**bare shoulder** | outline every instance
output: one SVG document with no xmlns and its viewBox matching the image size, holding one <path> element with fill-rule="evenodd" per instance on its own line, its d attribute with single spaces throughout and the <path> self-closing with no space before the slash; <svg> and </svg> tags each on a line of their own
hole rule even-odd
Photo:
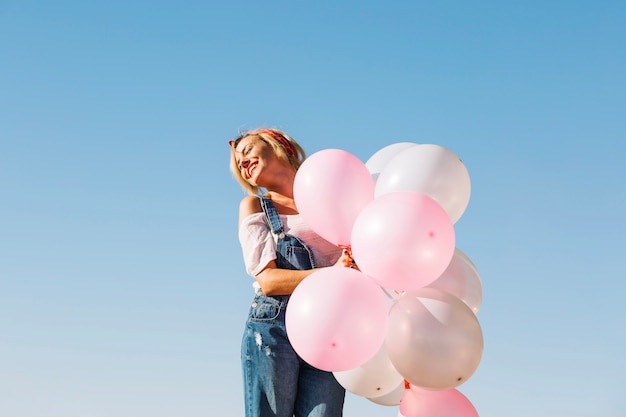
<svg viewBox="0 0 626 417">
<path fill-rule="evenodd" d="M 239 224 L 246 217 L 256 213 L 262 212 L 261 204 L 260 203 L 260 199 L 256 196 L 250 195 L 243 198 L 240 203 L 239 208 Z"/>
</svg>

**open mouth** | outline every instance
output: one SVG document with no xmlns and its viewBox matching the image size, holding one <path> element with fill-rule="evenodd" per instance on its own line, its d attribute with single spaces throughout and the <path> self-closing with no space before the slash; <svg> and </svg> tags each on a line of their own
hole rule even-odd
<svg viewBox="0 0 626 417">
<path fill-rule="evenodd" d="M 251 177 L 257 165 L 256 163 L 252 163 L 248 168 L 248 176 Z"/>
</svg>

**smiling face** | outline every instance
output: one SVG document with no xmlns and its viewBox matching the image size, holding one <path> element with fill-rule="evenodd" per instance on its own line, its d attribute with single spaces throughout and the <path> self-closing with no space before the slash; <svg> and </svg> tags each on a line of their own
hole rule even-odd
<svg viewBox="0 0 626 417">
<path fill-rule="evenodd" d="M 258 136 L 254 135 L 250 135 L 242 138 L 236 145 L 235 150 L 235 161 L 240 175 L 243 180 L 254 187 L 264 187 L 264 174 L 276 164 L 281 164 L 272 147 Z"/>
<path fill-rule="evenodd" d="M 293 176 L 306 158 L 305 152 L 300 145 L 285 133 L 276 129 L 262 129 L 253 131 L 245 132 L 235 139 L 229 141 L 230 149 L 230 170 L 237 181 L 247 193 L 254 195 L 259 193 L 259 188 L 278 187 L 284 186 L 284 179 Z"/>
</svg>

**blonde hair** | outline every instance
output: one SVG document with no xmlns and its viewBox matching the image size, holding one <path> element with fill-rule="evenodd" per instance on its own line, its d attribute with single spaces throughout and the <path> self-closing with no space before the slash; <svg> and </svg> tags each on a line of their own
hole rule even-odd
<svg viewBox="0 0 626 417">
<path fill-rule="evenodd" d="M 272 128 L 273 129 L 262 128 L 241 132 L 237 138 L 229 142 L 231 150 L 230 169 L 235 179 L 247 193 L 254 195 L 259 194 L 259 188 L 248 183 L 242 176 L 237 162 L 235 149 L 241 140 L 250 136 L 256 136 L 271 146 L 279 159 L 288 163 L 296 172 L 306 158 L 306 154 L 303 148 L 292 138 L 281 130 Z"/>
</svg>

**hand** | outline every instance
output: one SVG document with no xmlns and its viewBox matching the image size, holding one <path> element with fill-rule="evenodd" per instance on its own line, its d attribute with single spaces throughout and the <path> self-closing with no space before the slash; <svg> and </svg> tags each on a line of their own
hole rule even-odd
<svg viewBox="0 0 626 417">
<path fill-rule="evenodd" d="M 351 252 L 349 248 L 344 248 L 340 257 L 337 261 L 334 266 L 348 267 L 351 268 L 359 270 L 352 256 Z"/>
</svg>

